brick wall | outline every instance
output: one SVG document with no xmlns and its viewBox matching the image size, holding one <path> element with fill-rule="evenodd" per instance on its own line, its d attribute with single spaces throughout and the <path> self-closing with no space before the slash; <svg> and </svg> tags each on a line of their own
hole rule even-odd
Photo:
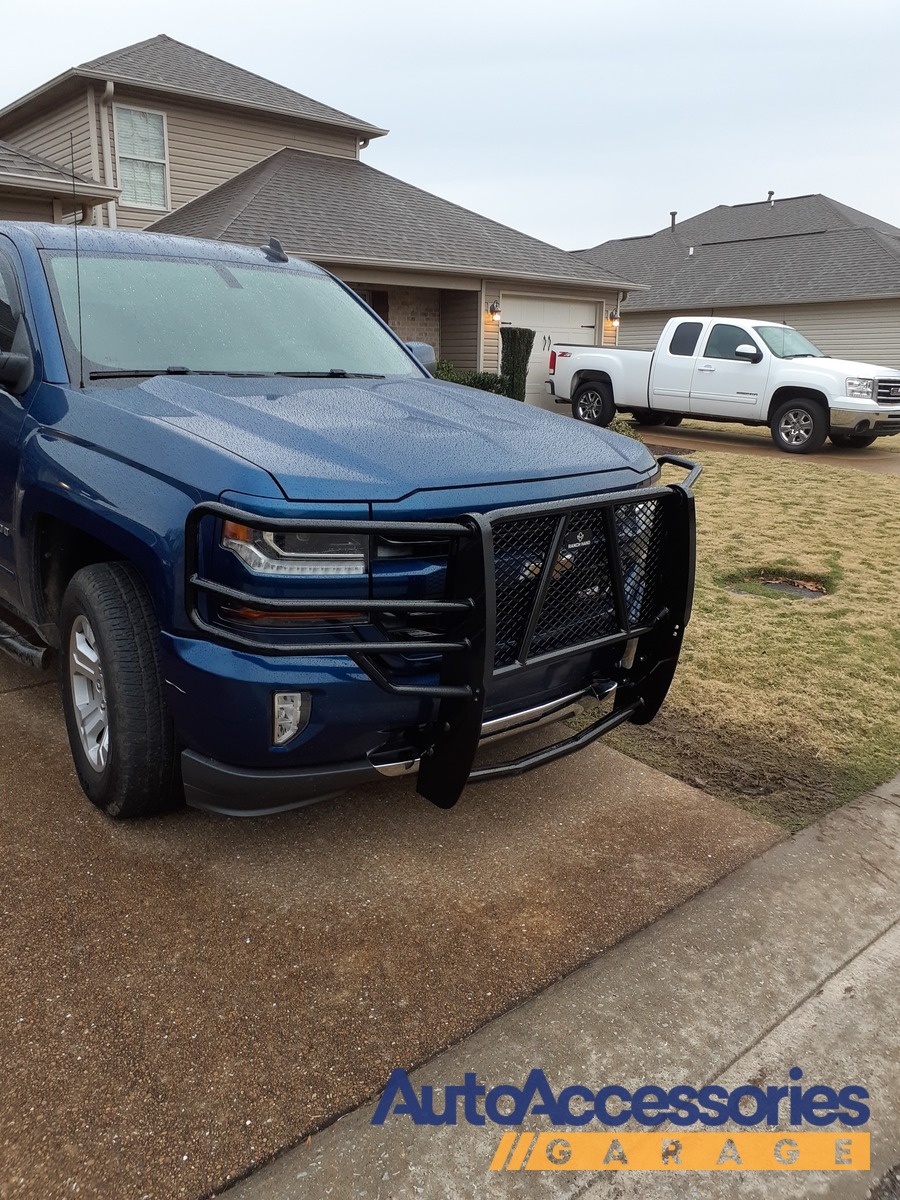
<svg viewBox="0 0 900 1200">
<path fill-rule="evenodd" d="M 440 357 L 440 293 L 438 289 L 431 289 L 408 287 L 389 287 L 388 291 L 389 325 L 404 342 L 416 341 L 424 342 L 433 346 L 438 357 Z"/>
</svg>

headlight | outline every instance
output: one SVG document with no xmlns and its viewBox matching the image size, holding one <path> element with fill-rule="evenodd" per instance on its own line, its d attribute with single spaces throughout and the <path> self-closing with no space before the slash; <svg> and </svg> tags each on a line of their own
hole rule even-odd
<svg viewBox="0 0 900 1200">
<path fill-rule="evenodd" d="M 848 397 L 860 399 L 872 399 L 874 394 L 874 380 L 865 378 L 848 378 L 846 381 L 846 393 Z"/>
<path fill-rule="evenodd" d="M 274 532 L 255 530 L 235 522 L 227 521 L 223 525 L 221 545 L 233 553 L 252 571 L 257 574 L 328 577 L 366 575 L 367 540 L 366 536 L 329 532 Z"/>
</svg>

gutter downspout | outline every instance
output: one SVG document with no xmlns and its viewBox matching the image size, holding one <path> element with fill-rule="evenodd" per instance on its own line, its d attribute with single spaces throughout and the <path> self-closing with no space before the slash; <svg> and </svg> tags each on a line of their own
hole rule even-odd
<svg viewBox="0 0 900 1200">
<path fill-rule="evenodd" d="M 107 81 L 102 95 L 99 100 L 101 120 L 101 137 L 103 168 L 103 183 L 109 187 L 114 187 L 112 171 L 112 155 L 109 125 L 109 107 L 114 95 L 114 85 L 112 81 Z M 109 201 L 106 206 L 109 228 L 117 228 L 116 207 L 115 201 Z"/>
</svg>

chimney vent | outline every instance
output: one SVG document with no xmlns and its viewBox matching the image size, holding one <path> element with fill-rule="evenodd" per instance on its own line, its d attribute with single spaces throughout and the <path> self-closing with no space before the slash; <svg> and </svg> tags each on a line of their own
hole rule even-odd
<svg viewBox="0 0 900 1200">
<path fill-rule="evenodd" d="M 773 200 L 775 194 L 773 190 L 768 191 L 767 199 L 770 205 L 774 205 L 774 198 Z"/>
<path fill-rule="evenodd" d="M 670 214 L 671 219 L 671 223 L 670 227 L 673 232 L 675 228 L 677 215 L 677 211 L 671 211 Z"/>
</svg>

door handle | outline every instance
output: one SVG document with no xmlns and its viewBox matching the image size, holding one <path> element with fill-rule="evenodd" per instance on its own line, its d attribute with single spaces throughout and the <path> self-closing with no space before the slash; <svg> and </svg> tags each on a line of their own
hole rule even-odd
<svg viewBox="0 0 900 1200">
<path fill-rule="evenodd" d="M 715 372 L 715 367 L 708 365 L 704 365 L 702 366 L 698 366 L 697 371 L 700 372 Z"/>
</svg>

